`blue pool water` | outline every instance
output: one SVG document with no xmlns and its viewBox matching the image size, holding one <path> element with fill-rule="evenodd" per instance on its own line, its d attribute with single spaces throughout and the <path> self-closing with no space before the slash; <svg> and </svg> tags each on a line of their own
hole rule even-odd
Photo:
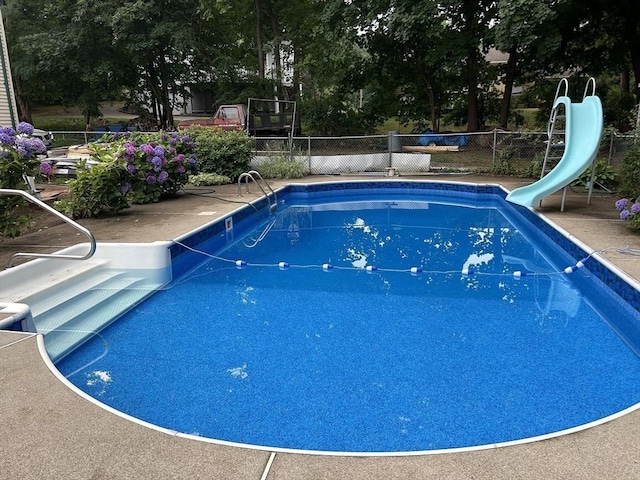
<svg viewBox="0 0 640 480">
<path fill-rule="evenodd" d="M 309 450 L 359 452 L 421 451 L 492 444 L 543 435 L 598 420 L 640 402 L 640 358 L 629 334 L 640 319 L 637 311 L 616 299 L 589 270 L 591 259 L 570 276 L 562 271 L 577 261 L 534 228 L 498 195 L 471 195 L 464 192 L 360 191 L 290 192 L 281 195 L 278 216 L 257 221 L 238 215 L 234 228 L 200 240 L 196 248 L 204 253 L 184 252 L 177 262 L 183 271 L 169 285 L 56 364 L 73 383 L 102 402 L 135 417 L 176 431 L 222 440 L 265 446 Z M 516 270 L 527 274 L 516 279 Z"/>
</svg>

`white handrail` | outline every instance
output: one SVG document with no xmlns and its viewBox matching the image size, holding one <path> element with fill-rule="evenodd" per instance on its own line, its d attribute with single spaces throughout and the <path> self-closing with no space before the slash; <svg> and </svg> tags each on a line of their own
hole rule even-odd
<svg viewBox="0 0 640 480">
<path fill-rule="evenodd" d="M 30 202 L 51 213 L 58 217 L 68 224 L 88 237 L 90 244 L 90 248 L 88 253 L 82 256 L 78 255 L 34 253 L 16 253 L 10 258 L 7 266 L 12 267 L 16 259 L 20 257 L 39 258 L 71 259 L 74 260 L 84 260 L 90 258 L 95 253 L 96 247 L 96 240 L 92 233 L 87 229 L 40 200 L 25 191 L 16 189 L 0 189 L 0 196 L 18 195 L 23 197 Z"/>
</svg>

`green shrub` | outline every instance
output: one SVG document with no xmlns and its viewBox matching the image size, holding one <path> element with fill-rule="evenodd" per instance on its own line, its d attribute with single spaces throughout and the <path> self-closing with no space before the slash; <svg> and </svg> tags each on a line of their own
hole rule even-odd
<svg viewBox="0 0 640 480">
<path fill-rule="evenodd" d="M 77 178 L 69 181 L 69 190 L 70 198 L 59 200 L 53 205 L 56 209 L 71 218 L 79 218 L 94 217 L 104 213 L 116 213 L 130 206 L 126 196 L 127 183 L 129 175 L 119 159 L 114 157 L 109 160 L 103 157 L 101 162 L 89 169 L 83 163 L 77 172 Z"/>
<path fill-rule="evenodd" d="M 250 161 L 254 142 L 244 131 L 223 131 L 217 128 L 198 126 L 192 126 L 185 130 L 195 143 L 195 150 L 198 161 L 198 171 L 202 173 L 213 173 L 229 177 L 232 181 L 236 181 L 241 174 L 249 170 Z"/>
<path fill-rule="evenodd" d="M 541 173 L 545 155 L 544 153 L 539 153 L 534 156 L 534 158 L 523 171 L 522 174 L 524 177 L 531 178 L 540 178 Z"/>
<path fill-rule="evenodd" d="M 496 161 L 492 166 L 490 170 L 492 174 L 499 175 L 512 175 L 515 173 L 515 169 L 513 165 L 515 154 L 515 148 L 511 145 L 507 146 L 500 152 Z"/>
<path fill-rule="evenodd" d="M 227 184 L 231 183 L 231 179 L 229 177 L 212 173 L 200 173 L 196 175 L 190 175 L 188 183 L 195 186 L 207 186 Z"/>
<path fill-rule="evenodd" d="M 301 178 L 305 176 L 307 172 L 307 167 L 305 162 L 295 157 L 288 158 L 283 155 L 279 155 L 270 158 L 258 166 L 257 170 L 264 179 L 286 179 Z"/>
<path fill-rule="evenodd" d="M 608 162 L 604 160 L 598 160 L 595 165 L 595 170 L 594 183 L 596 187 L 598 186 L 607 189 L 612 189 L 616 187 L 617 183 L 617 173 L 614 167 L 608 164 Z M 579 181 L 587 187 L 591 179 L 592 166 L 590 165 L 588 169 L 580 176 Z"/>
<path fill-rule="evenodd" d="M 640 142 L 635 142 L 629 149 L 623 160 L 620 175 L 620 184 L 619 193 L 625 197 L 636 198 L 640 197 Z"/>
</svg>

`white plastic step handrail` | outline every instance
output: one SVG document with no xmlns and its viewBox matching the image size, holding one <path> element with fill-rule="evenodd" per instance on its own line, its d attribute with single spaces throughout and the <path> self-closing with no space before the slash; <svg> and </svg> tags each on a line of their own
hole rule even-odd
<svg viewBox="0 0 640 480">
<path fill-rule="evenodd" d="M 38 199 L 26 191 L 15 189 L 0 189 L 0 196 L 9 196 L 14 195 L 21 196 L 27 200 L 61 219 L 68 224 L 89 238 L 90 246 L 89 250 L 85 255 L 81 255 L 34 253 L 15 253 L 9 260 L 7 266 L 12 267 L 16 259 L 20 257 L 37 258 L 72 259 L 73 260 L 86 260 L 94 255 L 96 248 L 96 240 L 92 233 L 87 229 L 56 210 L 44 202 Z"/>
</svg>

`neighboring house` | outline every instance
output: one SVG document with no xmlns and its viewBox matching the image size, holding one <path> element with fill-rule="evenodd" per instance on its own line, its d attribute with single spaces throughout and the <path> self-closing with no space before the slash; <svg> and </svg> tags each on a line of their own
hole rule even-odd
<svg viewBox="0 0 640 480">
<path fill-rule="evenodd" d="M 4 27 L 4 23 L 2 18 L 2 14 L 0 11 L 0 48 L 1 52 L 0 59 L 0 72 L 1 76 L 0 95 L 0 125 L 16 127 L 18 123 L 18 115 L 15 98 L 15 94 L 12 80 L 11 71 Z"/>
<path fill-rule="evenodd" d="M 485 56 L 485 60 L 492 66 L 501 65 L 506 65 L 509 57 L 509 54 L 500 51 L 492 47 L 491 47 Z M 521 86 L 513 85 L 512 95 L 518 95 L 522 93 L 523 87 Z M 504 85 L 501 83 L 495 85 L 496 89 L 501 92 L 504 92 Z"/>
<path fill-rule="evenodd" d="M 190 98 L 184 98 L 176 103 L 182 107 L 176 107 L 173 112 L 174 115 L 210 115 L 216 112 L 217 106 L 217 100 L 212 89 L 204 89 L 193 86 L 186 87 L 190 93 Z M 282 42 L 280 53 L 281 76 L 280 83 L 284 86 L 289 87 L 293 86 L 294 69 L 293 64 L 294 60 L 293 51 L 289 42 Z M 276 73 L 276 65 L 274 52 L 272 50 L 265 53 L 265 75 L 270 78 L 275 79 Z"/>
</svg>

